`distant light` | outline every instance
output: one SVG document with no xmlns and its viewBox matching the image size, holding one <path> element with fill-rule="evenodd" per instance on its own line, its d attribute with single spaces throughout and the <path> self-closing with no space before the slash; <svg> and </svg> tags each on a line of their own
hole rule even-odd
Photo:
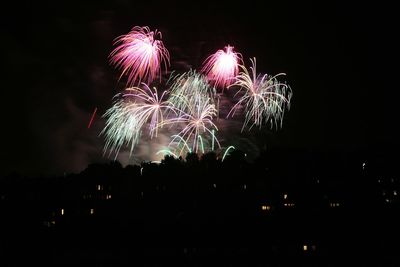
<svg viewBox="0 0 400 267">
<path fill-rule="evenodd" d="M 102 186 L 101 185 L 97 185 L 97 190 L 100 191 L 102 190 Z"/>
<path fill-rule="evenodd" d="M 143 167 L 141 167 L 140 172 L 141 175 L 143 175 Z"/>
<path fill-rule="evenodd" d="M 393 192 L 394 197 L 395 196 L 397 196 L 397 191 L 395 189 Z"/>
<path fill-rule="evenodd" d="M 213 186 L 215 189 L 217 187 L 215 183 L 214 182 Z"/>
<path fill-rule="evenodd" d="M 247 185 L 245 183 L 243 186 L 244 190 L 248 189 L 247 188 Z"/>
<path fill-rule="evenodd" d="M 271 210 L 271 206 L 267 205 L 262 205 L 261 208 L 263 211 L 267 211 Z"/>
<path fill-rule="evenodd" d="M 303 251 L 307 251 L 308 250 L 308 246 L 307 245 L 303 245 Z"/>
<path fill-rule="evenodd" d="M 55 225 L 56 223 L 56 221 L 54 220 L 50 222 L 52 223 L 51 224 Z"/>
<path fill-rule="evenodd" d="M 64 215 L 64 209 L 61 209 L 61 215 Z"/>
<path fill-rule="evenodd" d="M 385 200 L 388 204 L 390 201 L 387 197 Z"/>
<path fill-rule="evenodd" d="M 314 252 L 316 249 L 316 245 L 312 245 L 311 248 Z"/>
<path fill-rule="evenodd" d="M 109 199 L 111 199 L 111 194 L 107 195 L 106 196 L 107 201 Z"/>
<path fill-rule="evenodd" d="M 364 171 L 366 164 L 366 162 L 363 162 L 362 164 L 362 168 Z"/>
<path fill-rule="evenodd" d="M 90 212 L 91 215 L 94 214 L 94 209 L 92 208 L 91 207 Z"/>
<path fill-rule="evenodd" d="M 287 199 L 288 195 L 286 194 L 284 194 L 284 199 Z"/>
</svg>

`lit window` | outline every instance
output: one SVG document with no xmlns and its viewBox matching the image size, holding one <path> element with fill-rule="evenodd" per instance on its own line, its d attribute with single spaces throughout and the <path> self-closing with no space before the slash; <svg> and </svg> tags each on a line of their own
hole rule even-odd
<svg viewBox="0 0 400 267">
<path fill-rule="evenodd" d="M 247 185 L 245 183 L 243 186 L 244 190 L 248 189 L 247 188 Z"/>
<path fill-rule="evenodd" d="M 94 214 L 94 209 L 92 207 L 90 210 L 90 214 Z"/>
<path fill-rule="evenodd" d="M 216 184 L 213 184 L 213 187 L 216 188 L 217 187 Z"/>
<path fill-rule="evenodd" d="M 394 197 L 395 196 L 397 196 L 397 191 L 395 189 L 393 192 Z"/>
<path fill-rule="evenodd" d="M 106 195 L 106 199 L 109 200 L 107 199 L 111 199 L 111 193 L 110 195 Z"/>
<path fill-rule="evenodd" d="M 285 194 L 284 195 L 284 199 L 287 199 L 287 196 L 289 195 Z"/>
<path fill-rule="evenodd" d="M 332 202 L 331 204 L 330 202 L 330 207 L 339 207 L 340 205 L 340 203 L 338 202 Z"/>
<path fill-rule="evenodd" d="M 307 245 L 303 245 L 303 251 L 307 251 L 308 250 L 308 246 Z"/>
<path fill-rule="evenodd" d="M 61 209 L 61 215 L 64 215 L 64 209 Z"/>
<path fill-rule="evenodd" d="M 261 207 L 263 211 L 269 211 L 271 208 L 271 206 L 267 205 L 262 205 Z"/>
</svg>

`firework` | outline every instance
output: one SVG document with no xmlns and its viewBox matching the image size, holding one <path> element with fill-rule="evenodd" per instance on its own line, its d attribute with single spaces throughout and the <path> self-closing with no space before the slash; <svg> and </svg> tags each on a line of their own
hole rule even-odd
<svg viewBox="0 0 400 267">
<path fill-rule="evenodd" d="M 234 150 L 236 148 L 233 146 L 229 146 L 225 151 L 222 158 L 222 163 L 230 150 Z"/>
<path fill-rule="evenodd" d="M 287 84 L 279 82 L 277 78 L 286 74 L 281 73 L 274 76 L 264 75 L 257 75 L 256 70 L 256 59 L 251 60 L 252 65 L 251 70 L 251 75 L 244 65 L 239 66 L 242 70 L 236 78 L 235 83 L 231 86 L 238 86 L 240 89 L 237 94 L 243 90 L 245 91 L 243 95 L 233 107 L 227 116 L 233 116 L 239 107 L 244 106 L 245 114 L 245 118 L 242 130 L 249 124 L 251 123 L 250 129 L 254 126 L 260 127 L 264 124 L 270 123 L 271 127 L 280 125 L 282 126 L 283 117 L 285 109 L 290 107 L 290 101 L 292 94 L 291 88 Z"/>
<path fill-rule="evenodd" d="M 127 93 L 122 96 L 132 98 L 135 100 L 135 104 L 131 106 L 133 111 L 139 122 L 139 125 L 143 125 L 150 120 L 149 127 L 149 132 L 151 139 L 155 134 L 156 138 L 158 133 L 158 128 L 162 127 L 162 122 L 164 118 L 164 112 L 168 110 L 176 114 L 176 109 L 167 102 L 163 100 L 167 91 L 163 92 L 159 98 L 157 90 L 154 86 L 153 90 L 149 88 L 146 84 L 142 84 L 144 89 L 137 87 L 130 88 L 126 89 Z"/>
<path fill-rule="evenodd" d="M 215 53 L 209 56 L 203 63 L 202 72 L 206 74 L 209 80 L 209 81 L 213 82 L 216 87 L 221 86 L 219 87 L 225 88 L 234 82 L 234 80 L 239 71 L 239 62 L 241 62 L 241 55 L 233 51 L 234 47 L 228 45 L 224 49 L 226 50 L 219 50 Z"/>
<path fill-rule="evenodd" d="M 97 107 L 96 107 L 93 112 L 87 127 L 89 130 L 92 124 L 97 111 Z"/>
<path fill-rule="evenodd" d="M 255 126 L 260 128 L 265 125 L 281 127 L 285 110 L 289 109 L 292 94 L 291 87 L 277 80 L 285 74 L 281 73 L 274 76 L 257 74 L 256 69 L 256 59 L 251 59 L 250 71 L 244 66 L 241 54 L 237 53 L 233 47 L 229 45 L 206 58 L 199 73 L 193 70 L 177 75 L 172 75 L 167 83 L 169 89 L 159 94 L 156 88 L 150 88 L 148 84 L 161 77 L 161 69 L 167 69 L 169 62 L 169 53 L 161 40 L 161 32 L 152 31 L 147 27 L 134 27 L 128 34 L 118 37 L 115 42 L 115 48 L 110 55 L 110 63 L 122 72 L 120 77 L 126 76 L 128 88 L 122 93 L 117 95 L 112 107 L 104 114 L 106 124 L 101 134 L 105 136 L 106 142 L 103 152 L 115 153 L 116 158 L 122 146 L 130 146 L 131 155 L 142 135 L 148 135 L 150 139 L 156 138 L 160 130 L 166 125 L 168 135 L 171 139 L 167 146 L 158 152 L 178 157 L 186 153 L 204 153 L 221 149 L 221 145 L 216 137 L 218 130 L 214 120 L 219 117 L 219 98 L 222 94 L 217 94 L 217 90 L 233 87 L 239 88 L 234 97 L 239 97 L 238 101 L 230 110 L 227 117 L 233 117 L 238 110 L 244 110 L 244 118 L 242 131 L 248 126 L 250 130 Z M 234 147 L 230 145 L 223 154 L 222 161 Z M 90 129 L 97 109 L 96 108 L 87 127 Z"/>
<path fill-rule="evenodd" d="M 140 136 L 140 130 L 141 126 L 133 108 L 132 108 L 135 104 L 122 99 L 115 102 L 113 106 L 109 109 L 106 112 L 103 116 L 107 118 L 105 127 L 100 134 L 105 136 L 106 142 L 104 148 L 104 154 L 108 149 L 110 150 L 109 155 L 114 153 L 116 158 L 122 146 L 131 144 L 130 152 L 132 153 L 134 146 L 138 143 Z"/>
<path fill-rule="evenodd" d="M 175 129 L 182 129 L 175 135 L 173 135 L 169 146 L 175 144 L 176 147 L 188 148 L 189 152 L 193 151 L 197 153 L 200 149 L 204 152 L 204 144 L 203 140 L 204 136 L 209 136 L 220 146 L 219 142 L 215 135 L 215 131 L 219 131 L 217 127 L 213 122 L 213 118 L 218 114 L 214 104 L 212 104 L 210 98 L 200 94 L 193 97 L 185 103 L 184 109 L 179 110 L 179 116 L 167 119 L 162 123 L 160 123 L 160 126 L 168 124 L 173 125 Z M 182 154 L 182 149 L 178 154 Z M 187 144 L 192 143 L 191 147 Z"/>
<path fill-rule="evenodd" d="M 147 27 L 134 27 L 128 34 L 118 37 L 114 44 L 118 46 L 110 53 L 110 62 L 117 68 L 122 70 L 121 76 L 128 75 L 127 82 L 128 85 L 138 85 L 141 81 L 148 83 L 152 82 L 161 72 L 161 66 L 163 62 L 166 70 L 169 61 L 169 53 L 162 41 L 155 38 L 160 37 L 161 40 L 161 33 L 156 31 L 154 32 Z"/>
<path fill-rule="evenodd" d="M 171 91 L 168 102 L 174 109 L 178 116 L 168 119 L 165 124 L 172 124 L 184 127 L 178 134 L 172 136 L 172 140 L 170 144 L 175 144 L 180 149 L 178 154 L 181 155 L 184 148 L 189 148 L 189 143 L 192 144 L 191 149 L 187 149 L 188 152 L 193 151 L 197 153 L 199 149 L 204 152 L 204 136 L 211 136 L 213 147 L 215 142 L 220 146 L 214 132 L 219 130 L 213 122 L 213 118 L 217 117 L 217 109 L 215 103 L 215 89 L 210 87 L 204 76 L 194 71 L 190 71 L 174 77 L 171 87 Z"/>
<path fill-rule="evenodd" d="M 143 125 L 149 122 L 149 133 L 150 137 L 157 136 L 158 128 L 162 127 L 162 123 L 164 119 L 164 114 L 166 110 L 171 110 L 175 112 L 173 107 L 167 104 L 163 99 L 167 91 L 164 91 L 159 98 L 156 88 L 151 89 L 145 84 L 143 84 L 143 88 L 135 87 L 126 89 L 126 93 L 123 94 L 121 99 L 115 102 L 115 103 L 104 115 L 107 119 L 106 125 L 101 134 L 105 135 L 107 141 L 104 150 L 110 149 L 110 154 L 114 153 L 118 155 L 121 146 L 131 144 L 130 152 L 131 154 L 135 146 L 139 141 Z M 121 94 L 120 94 L 115 97 L 119 97 Z"/>
<path fill-rule="evenodd" d="M 170 96 L 168 100 L 170 104 L 179 110 L 187 112 L 190 112 L 191 107 L 196 104 L 197 100 L 204 99 L 202 100 L 209 99 L 210 103 L 215 105 L 216 94 L 215 89 L 210 86 L 207 81 L 204 75 L 200 74 L 193 70 L 191 70 L 182 74 L 171 77 L 172 83 L 170 89 Z"/>
</svg>

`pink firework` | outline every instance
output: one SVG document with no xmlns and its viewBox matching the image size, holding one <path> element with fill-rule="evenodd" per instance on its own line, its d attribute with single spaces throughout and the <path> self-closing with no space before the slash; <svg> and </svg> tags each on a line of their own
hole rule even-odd
<svg viewBox="0 0 400 267">
<path fill-rule="evenodd" d="M 206 74 L 209 81 L 213 82 L 216 87 L 220 86 L 223 88 L 225 88 L 232 84 L 235 78 L 239 71 L 239 62 L 241 62 L 241 55 L 238 53 L 233 51 L 234 47 L 228 45 L 224 49 L 226 50 L 219 50 L 215 53 L 211 55 L 207 58 L 203 64 L 202 72 Z"/>
<path fill-rule="evenodd" d="M 117 38 L 114 44 L 118 46 L 110 53 L 110 63 L 118 69 L 122 70 L 121 76 L 126 75 L 128 76 L 127 85 L 137 85 L 143 82 L 150 83 L 160 75 L 162 62 L 164 65 L 166 70 L 169 63 L 169 53 L 161 40 L 156 40 L 156 37 L 162 37 L 160 32 L 153 32 L 147 27 L 140 27 L 136 26 L 127 34 Z"/>
</svg>

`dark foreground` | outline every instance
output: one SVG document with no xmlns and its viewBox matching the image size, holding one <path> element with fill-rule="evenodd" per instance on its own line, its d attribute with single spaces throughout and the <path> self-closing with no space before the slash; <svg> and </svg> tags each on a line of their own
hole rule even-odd
<svg viewBox="0 0 400 267">
<path fill-rule="evenodd" d="M 335 160 L 308 155 L 277 160 L 277 153 L 272 157 L 264 155 L 253 164 L 246 163 L 244 155 L 237 152 L 221 163 L 212 153 L 200 160 L 193 155 L 185 162 L 167 157 L 161 164 L 147 164 L 123 168 L 117 163 L 92 165 L 79 174 L 55 178 L 27 178 L 12 176 L 2 178 L 0 190 L 1 234 L 0 266 L 211 266 L 343 266 L 352 265 L 398 266 L 400 214 L 399 203 L 399 178 L 395 168 L 389 168 L 387 162 L 355 155 Z"/>
</svg>

